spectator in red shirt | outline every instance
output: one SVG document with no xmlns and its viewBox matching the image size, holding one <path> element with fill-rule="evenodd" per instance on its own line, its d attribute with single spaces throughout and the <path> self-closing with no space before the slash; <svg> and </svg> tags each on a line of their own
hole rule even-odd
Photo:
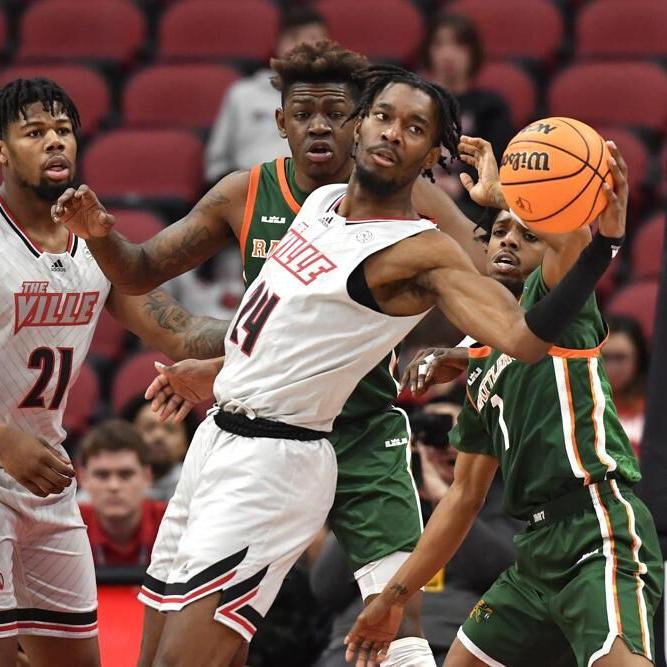
<svg viewBox="0 0 667 667">
<path fill-rule="evenodd" d="M 134 426 L 123 420 L 113 419 L 102 423 L 87 434 L 81 442 L 80 455 L 81 468 L 80 473 L 81 483 L 91 502 L 79 505 L 86 524 L 96 566 L 124 566 L 147 565 L 160 523 L 166 507 L 166 503 L 145 498 L 152 481 L 152 474 L 148 460 L 147 447 L 141 435 Z"/>
</svg>

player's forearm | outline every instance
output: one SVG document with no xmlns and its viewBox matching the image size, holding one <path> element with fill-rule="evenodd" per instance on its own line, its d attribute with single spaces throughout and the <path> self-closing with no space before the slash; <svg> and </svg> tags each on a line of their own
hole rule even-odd
<svg viewBox="0 0 667 667">
<path fill-rule="evenodd" d="M 428 522 L 416 548 L 413 553 L 387 585 L 382 593 L 393 602 L 404 604 L 418 590 L 423 586 L 453 557 L 468 533 L 483 504 L 484 498 L 473 496 L 465 491 L 464 485 L 455 482 L 439 504 Z"/>
<path fill-rule="evenodd" d="M 150 259 L 144 248 L 144 244 L 134 244 L 128 241 L 115 231 L 111 231 L 108 236 L 101 238 L 92 238 L 87 241 L 87 245 L 101 269 L 117 290 L 126 294 L 135 295 L 144 294 L 158 286 L 167 280 L 164 275 Z"/>
</svg>

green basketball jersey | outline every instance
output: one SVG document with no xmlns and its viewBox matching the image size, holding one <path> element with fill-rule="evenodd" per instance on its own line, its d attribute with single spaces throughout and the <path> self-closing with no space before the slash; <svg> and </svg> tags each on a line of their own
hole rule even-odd
<svg viewBox="0 0 667 667">
<path fill-rule="evenodd" d="M 299 211 L 308 194 L 298 188 L 295 178 L 293 160 L 289 158 L 281 158 L 276 160 L 257 165 L 251 169 L 249 186 L 239 242 L 244 266 L 244 280 L 247 287 L 254 281 L 267 257 L 284 235 Z M 397 396 L 397 384 L 392 375 L 396 365 L 396 354 L 391 353 L 361 381 L 343 408 L 340 418 L 356 418 L 386 410 Z"/>
<path fill-rule="evenodd" d="M 464 452 L 488 454 L 498 459 L 504 477 L 506 510 L 514 516 L 524 519 L 537 507 L 583 484 L 600 481 L 610 474 L 632 484 L 640 479 L 638 463 L 618 418 L 611 396 L 611 389 L 599 354 L 606 335 L 606 328 L 596 303 L 595 296 L 591 296 L 583 309 L 544 359 L 534 364 L 525 364 L 488 347 L 471 348 L 467 382 L 468 399 L 450 436 L 452 444 Z M 521 305 L 528 308 L 547 294 L 540 268 L 527 278 Z"/>
</svg>

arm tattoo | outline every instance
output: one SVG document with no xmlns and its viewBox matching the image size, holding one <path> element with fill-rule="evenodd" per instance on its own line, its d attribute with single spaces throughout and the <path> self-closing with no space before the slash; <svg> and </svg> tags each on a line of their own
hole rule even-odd
<svg viewBox="0 0 667 667">
<path fill-rule="evenodd" d="M 397 599 L 404 596 L 408 593 L 407 588 L 399 583 L 395 583 L 390 587 L 390 591 L 394 594 Z"/>
<path fill-rule="evenodd" d="M 205 359 L 224 355 L 224 340 L 229 322 L 219 320 L 209 317 L 195 317 L 163 291 L 155 290 L 146 295 L 144 306 L 145 312 L 157 323 L 159 327 L 182 337 L 182 346 L 186 356 Z"/>
<path fill-rule="evenodd" d="M 193 257 L 198 263 L 205 256 L 210 254 L 210 249 L 214 241 L 214 235 L 206 222 L 206 216 L 213 214 L 221 207 L 231 204 L 231 200 L 221 193 L 212 191 L 203 197 L 195 206 L 182 222 L 190 225 L 192 229 L 186 229 L 181 238 L 173 239 L 168 237 L 157 244 L 157 256 L 156 267 L 159 272 L 167 272 L 168 276 L 175 270 L 177 274 L 182 273 L 184 266 L 189 266 Z M 233 231 L 225 224 L 225 237 L 230 238 L 234 236 Z"/>
</svg>

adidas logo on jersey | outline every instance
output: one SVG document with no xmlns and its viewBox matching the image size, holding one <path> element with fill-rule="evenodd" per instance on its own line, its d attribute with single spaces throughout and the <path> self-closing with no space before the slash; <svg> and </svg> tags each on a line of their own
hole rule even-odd
<svg viewBox="0 0 667 667">
<path fill-rule="evenodd" d="M 269 224 L 286 224 L 286 218 L 272 215 L 268 216 L 263 215 L 261 218 L 261 222 Z"/>
<path fill-rule="evenodd" d="M 65 266 L 63 265 L 62 260 L 58 259 L 52 263 L 51 267 L 51 271 L 56 272 L 65 272 L 66 270 Z"/>
</svg>

